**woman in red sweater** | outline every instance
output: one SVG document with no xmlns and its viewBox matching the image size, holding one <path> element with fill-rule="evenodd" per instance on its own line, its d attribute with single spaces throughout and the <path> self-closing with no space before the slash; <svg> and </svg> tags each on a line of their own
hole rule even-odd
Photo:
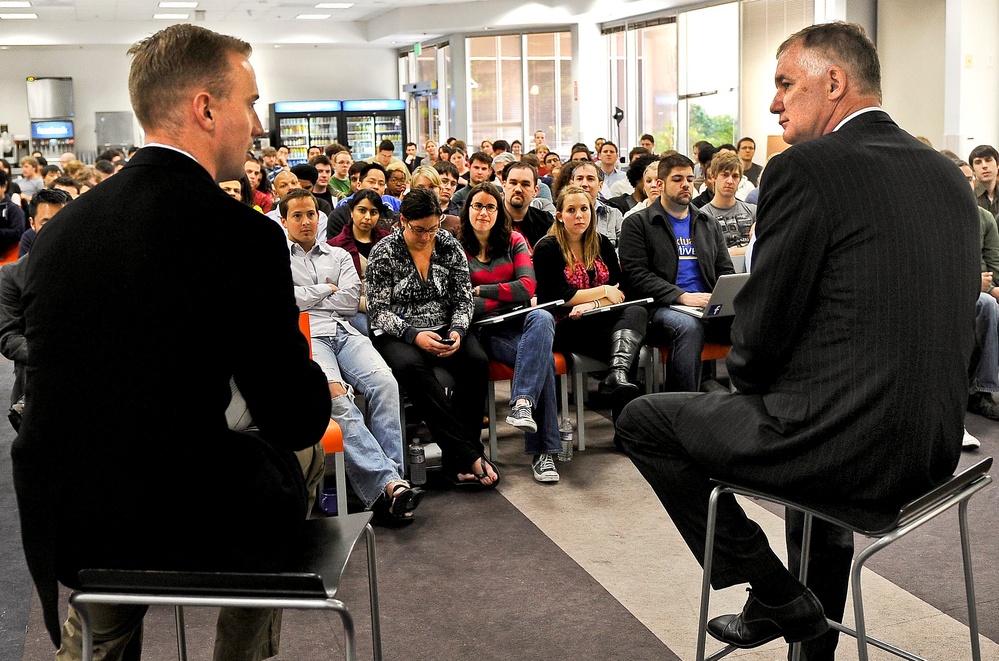
<svg viewBox="0 0 999 661">
<path fill-rule="evenodd" d="M 514 376 L 510 398 L 511 412 L 506 422 L 525 431 L 525 453 L 532 455 L 532 471 L 535 481 L 554 484 L 560 479 L 552 456 L 561 450 L 557 416 L 554 356 L 552 350 L 554 319 L 548 311 L 537 309 L 498 324 L 477 327 L 475 332 L 490 359 L 514 366 Z M 468 258 L 471 283 L 473 288 L 474 317 L 503 312 L 515 306 L 530 305 L 535 289 L 534 271 L 527 242 L 523 236 L 513 231 L 504 211 L 503 199 L 495 185 L 484 183 L 473 187 L 461 212 L 459 238 Z"/>
</svg>

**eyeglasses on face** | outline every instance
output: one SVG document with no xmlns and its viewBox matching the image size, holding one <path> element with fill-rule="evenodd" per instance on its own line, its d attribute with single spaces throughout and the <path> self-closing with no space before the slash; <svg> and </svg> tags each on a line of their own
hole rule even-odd
<svg viewBox="0 0 999 661">
<path fill-rule="evenodd" d="M 473 203 L 470 205 L 470 209 L 477 213 L 482 211 L 484 208 L 489 214 L 493 214 L 497 212 L 498 206 L 494 204 L 489 204 Z"/>
<path fill-rule="evenodd" d="M 439 232 L 440 228 L 440 224 L 430 229 L 414 226 L 410 223 L 406 223 L 408 229 L 412 232 L 418 237 L 429 236 L 434 236 Z"/>
</svg>

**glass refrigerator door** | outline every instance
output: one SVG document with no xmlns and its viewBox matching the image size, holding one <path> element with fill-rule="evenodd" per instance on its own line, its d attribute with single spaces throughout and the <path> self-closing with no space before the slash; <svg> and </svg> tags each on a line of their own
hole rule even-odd
<svg viewBox="0 0 999 661">
<path fill-rule="evenodd" d="M 306 160 L 308 145 L 308 121 L 306 117 L 281 117 L 279 121 L 279 145 L 287 146 L 290 151 L 288 159 L 289 166 L 293 166 Z"/>
<path fill-rule="evenodd" d="M 402 127 L 402 119 L 400 113 L 375 115 L 375 136 L 376 144 L 383 140 L 391 140 L 394 146 L 394 156 L 403 160 L 405 144 Z"/>
<path fill-rule="evenodd" d="M 355 161 L 367 159 L 375 155 L 375 149 L 377 145 L 375 137 L 375 122 L 373 116 L 347 116 L 346 120 L 347 134 L 346 138 Z"/>
<path fill-rule="evenodd" d="M 309 122 L 309 144 L 324 148 L 328 145 L 337 141 L 337 132 L 336 117 L 331 115 L 325 116 L 310 117 Z"/>
</svg>

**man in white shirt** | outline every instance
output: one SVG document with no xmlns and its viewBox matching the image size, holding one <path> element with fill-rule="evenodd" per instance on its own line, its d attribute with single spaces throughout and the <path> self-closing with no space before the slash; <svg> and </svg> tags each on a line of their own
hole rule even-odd
<svg viewBox="0 0 999 661">
<path fill-rule="evenodd" d="M 300 311 L 309 311 L 313 359 L 327 375 L 332 405 L 331 416 L 339 425 L 343 434 L 347 474 L 355 491 L 367 507 L 394 520 L 412 520 L 412 513 L 422 498 L 422 491 L 403 481 L 403 448 L 398 385 L 390 369 L 368 339 L 350 324 L 349 318 L 357 313 L 361 284 L 351 257 L 346 251 L 317 240 L 319 218 L 315 197 L 307 191 L 293 188 L 281 201 L 279 207 L 281 222 L 287 232 L 295 297 Z M 365 397 L 372 428 L 370 432 L 364 423 L 364 418 L 353 402 L 353 390 Z"/>
<path fill-rule="evenodd" d="M 300 180 L 291 170 L 284 170 L 277 175 L 272 183 L 275 202 L 275 207 L 265 215 L 283 226 L 279 204 L 291 191 L 302 188 Z M 316 240 L 323 243 L 327 242 L 327 235 L 328 215 L 322 211 L 318 211 L 319 220 Z"/>
</svg>

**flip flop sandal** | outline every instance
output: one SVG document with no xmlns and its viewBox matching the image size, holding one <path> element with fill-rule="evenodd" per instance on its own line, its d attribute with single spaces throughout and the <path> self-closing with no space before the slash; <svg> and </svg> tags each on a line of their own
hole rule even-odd
<svg viewBox="0 0 999 661">
<path fill-rule="evenodd" d="M 481 486 L 488 488 L 492 488 L 496 486 L 500 480 L 500 474 L 493 463 L 483 456 L 480 465 L 482 466 L 483 472 L 478 474 L 472 473 Z M 486 469 L 487 466 L 491 468 L 496 477 L 492 484 L 483 484 L 481 480 L 488 478 L 488 472 Z"/>
<path fill-rule="evenodd" d="M 412 513 L 420 503 L 424 494 L 423 490 L 418 487 L 414 487 L 404 483 L 400 483 L 393 488 L 390 496 L 387 496 L 388 503 L 387 512 L 392 518 L 399 520 L 410 520 L 413 518 Z"/>
</svg>

